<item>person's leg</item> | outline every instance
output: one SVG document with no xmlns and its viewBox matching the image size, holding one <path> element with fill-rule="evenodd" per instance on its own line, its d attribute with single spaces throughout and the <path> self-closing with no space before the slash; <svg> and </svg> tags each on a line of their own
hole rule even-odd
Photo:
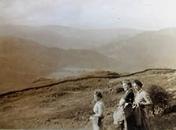
<svg viewBox="0 0 176 130">
<path fill-rule="evenodd" d="M 100 130 L 100 128 L 97 124 L 93 124 L 93 130 Z"/>
<path fill-rule="evenodd" d="M 121 130 L 124 130 L 124 122 L 123 120 L 120 124 L 120 126 Z"/>
<path fill-rule="evenodd" d="M 98 120 L 95 116 L 92 120 L 92 124 L 93 130 L 100 130 L 100 127 L 98 125 Z"/>
</svg>

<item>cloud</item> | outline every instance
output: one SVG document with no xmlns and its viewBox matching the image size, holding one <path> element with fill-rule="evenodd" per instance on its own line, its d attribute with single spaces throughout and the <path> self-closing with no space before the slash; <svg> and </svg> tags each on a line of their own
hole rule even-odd
<svg viewBox="0 0 176 130">
<path fill-rule="evenodd" d="M 175 11 L 176 11 L 175 7 L 176 1 L 172 0 L 112 0 L 54 0 L 0 0 L 0 20 L 1 18 L 0 24 L 8 24 L 45 25 L 52 24 L 69 26 L 84 27 L 121 27 L 144 28 L 158 28 L 170 26 L 176 26 L 176 20 Z"/>
</svg>

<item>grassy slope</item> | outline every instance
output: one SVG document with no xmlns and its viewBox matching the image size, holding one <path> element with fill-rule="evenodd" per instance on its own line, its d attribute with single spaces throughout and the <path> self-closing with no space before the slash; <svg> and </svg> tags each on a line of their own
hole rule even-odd
<svg viewBox="0 0 176 130">
<path fill-rule="evenodd" d="M 90 127 L 90 123 L 88 119 L 92 111 L 93 104 L 92 103 L 92 95 L 94 90 L 98 88 L 104 90 L 104 98 L 106 106 L 106 110 L 105 127 L 110 129 L 112 126 L 112 114 L 119 99 L 122 93 L 118 94 L 115 91 L 118 86 L 111 85 L 125 79 L 139 79 L 144 82 L 146 90 L 151 84 L 159 85 L 163 87 L 167 90 L 173 93 L 176 91 L 175 84 L 176 86 L 176 75 L 175 70 L 148 70 L 142 72 L 124 76 L 115 79 L 108 75 L 108 73 L 104 72 L 96 74 L 97 77 L 82 78 L 80 79 L 69 80 L 65 82 L 56 83 L 55 85 L 46 85 L 52 83 L 49 81 L 44 81 L 36 84 L 45 85 L 45 87 L 42 87 L 19 92 L 13 93 L 7 95 L 1 96 L 0 105 L 1 103 L 0 112 L 1 119 L 0 122 L 0 128 L 63 128 L 79 128 Z M 156 130 L 160 129 L 165 130 L 173 129 L 175 127 L 175 120 L 176 115 L 171 114 L 163 117 L 159 117 L 159 121 L 157 116 L 152 122 L 153 126 Z M 89 74 L 94 76 L 95 74 Z M 57 81 L 52 81 L 53 82 L 59 82 Z M 101 77 L 103 74 L 103 78 Z"/>
</svg>

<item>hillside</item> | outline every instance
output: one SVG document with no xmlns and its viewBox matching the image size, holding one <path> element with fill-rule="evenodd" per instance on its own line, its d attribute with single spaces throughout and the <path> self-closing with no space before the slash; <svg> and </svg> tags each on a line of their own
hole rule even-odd
<svg viewBox="0 0 176 130">
<path fill-rule="evenodd" d="M 21 86 L 27 83 L 29 83 L 36 78 L 41 75 L 44 75 L 51 72 L 57 67 L 58 63 L 53 58 L 57 56 L 59 59 L 58 55 L 54 55 L 49 53 L 47 48 L 43 47 L 38 44 L 34 42 L 22 39 L 11 37 L 1 37 L 0 40 L 0 55 L 1 65 L 0 63 L 1 68 L 3 68 L 0 73 L 1 83 L 1 91 L 3 90 L 2 88 L 6 89 L 6 87 L 11 86 L 15 88 L 15 86 Z"/>
<path fill-rule="evenodd" d="M 39 27 L 31 26 L 0 26 L 0 36 L 9 36 L 22 38 L 35 41 L 35 42 L 51 47 L 56 47 L 66 49 L 88 49 L 93 48 L 104 45 L 110 43 L 114 41 L 125 39 L 129 37 L 131 37 L 141 32 L 140 30 L 130 29 L 102 29 L 83 29 L 75 28 L 60 26 L 37 26 Z"/>
<path fill-rule="evenodd" d="M 22 87 L 31 83 L 32 81 L 42 77 L 46 77 L 46 76 L 51 74 L 54 72 L 58 72 L 62 69 L 64 68 L 68 68 L 75 69 L 73 68 L 82 69 L 102 69 L 109 68 L 109 61 L 110 59 L 96 52 L 87 50 L 65 50 L 57 48 L 48 48 L 30 40 L 12 37 L 0 37 L 0 65 L 1 69 L 0 74 L 1 81 L 0 88 L 1 92 L 10 89 L 16 89 L 16 87 Z"/>
<path fill-rule="evenodd" d="M 170 29 L 165 29 L 157 31 L 148 31 L 144 32 L 126 40 L 117 41 L 116 43 L 113 43 L 105 46 L 98 49 L 101 53 L 105 55 L 115 59 L 121 63 L 121 70 L 125 71 L 137 71 L 142 70 L 146 68 L 158 67 L 163 68 L 176 68 L 176 40 L 176 29 L 174 28 L 168 28 Z"/>
<path fill-rule="evenodd" d="M 128 79 L 139 79 L 145 84 L 144 88 L 147 90 L 151 85 L 161 86 L 169 92 L 175 95 L 176 89 L 175 87 L 176 83 L 176 71 L 171 69 L 149 69 L 143 71 L 125 75 L 109 72 L 104 71 L 86 74 L 78 77 L 66 78 L 62 80 L 49 80 L 43 81 L 33 84 L 33 88 L 30 88 L 17 91 L 14 91 L 0 95 L 1 100 L 0 101 L 1 106 L 0 111 L 1 120 L 0 121 L 0 127 L 3 128 L 85 128 L 90 129 L 91 125 L 88 119 L 92 111 L 93 104 L 91 103 L 93 98 L 93 91 L 96 89 L 102 89 L 104 94 L 104 100 L 106 105 L 105 120 L 105 127 L 110 130 L 113 126 L 112 125 L 112 113 L 115 109 L 115 107 L 123 93 L 124 92 L 119 93 L 118 94 L 116 90 L 120 87 L 119 84 L 121 80 Z M 151 117 L 152 124 L 153 130 L 160 130 L 158 129 L 167 130 L 172 130 L 176 127 L 175 125 L 176 113 L 172 113 L 167 115 L 161 116 Z M 175 103 L 175 96 L 170 101 L 171 104 Z"/>
</svg>

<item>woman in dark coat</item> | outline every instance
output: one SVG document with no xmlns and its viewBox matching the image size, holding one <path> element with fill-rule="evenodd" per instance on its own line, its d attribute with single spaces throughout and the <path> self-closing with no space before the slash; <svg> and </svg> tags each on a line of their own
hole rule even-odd
<svg viewBox="0 0 176 130">
<path fill-rule="evenodd" d="M 122 82 L 122 85 L 125 92 L 121 99 L 120 98 L 119 107 L 122 107 L 123 109 L 124 115 L 124 119 L 121 123 L 121 130 L 136 130 L 136 122 L 134 116 L 132 106 L 134 101 L 135 95 L 134 97 L 134 93 L 133 91 L 131 82 L 128 80 L 126 80 Z"/>
</svg>

